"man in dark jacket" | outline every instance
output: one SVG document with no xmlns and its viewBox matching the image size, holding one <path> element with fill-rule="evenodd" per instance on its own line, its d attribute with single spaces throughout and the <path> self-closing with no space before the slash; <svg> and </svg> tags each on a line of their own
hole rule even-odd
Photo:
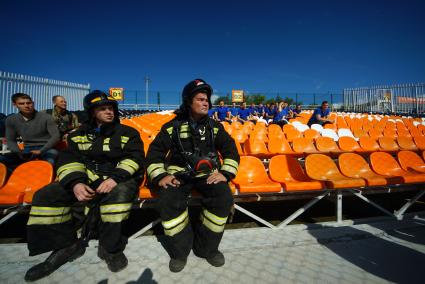
<svg viewBox="0 0 425 284">
<path fill-rule="evenodd" d="M 212 105 L 210 100 L 213 89 L 204 81 L 199 78 L 188 83 L 184 88 L 182 94 L 182 104 L 176 112 L 176 118 L 165 124 L 150 146 L 147 156 L 147 175 L 152 186 L 159 191 L 159 210 L 165 234 L 170 245 L 170 259 L 169 267 L 172 272 L 179 272 L 185 267 L 188 256 L 192 248 L 196 255 L 206 259 L 212 266 L 222 266 L 225 262 L 224 256 L 218 249 L 224 230 L 228 215 L 233 204 L 233 199 L 228 183 L 236 174 L 240 160 L 234 140 L 230 137 L 221 124 L 208 117 L 208 111 Z M 195 229 L 190 225 L 187 206 L 189 196 L 193 187 L 202 194 L 202 208 L 201 219 Z M 224 160 L 221 164 L 219 155 Z"/>
<path fill-rule="evenodd" d="M 28 246 L 31 256 L 53 251 L 45 261 L 31 268 L 25 275 L 26 281 L 33 281 L 48 275 L 65 263 L 77 258 L 84 254 L 85 248 L 77 238 L 76 231 L 73 221 L 71 207 L 77 201 L 86 203 L 85 213 L 91 221 L 96 220 L 99 236 L 99 243 L 98 256 L 105 261 L 111 271 L 116 272 L 125 268 L 128 262 L 123 252 L 128 240 L 121 234 L 121 222 L 129 217 L 133 201 L 136 197 L 144 170 L 144 159 L 143 144 L 137 131 L 133 128 L 119 124 L 117 102 L 103 92 L 99 91 L 93 91 L 84 98 L 84 107 L 91 119 L 76 131 L 68 135 L 68 149 L 60 154 L 57 164 L 57 174 L 59 182 L 47 186 L 36 193 L 34 197 L 27 228 Z M 100 220 L 92 219 L 100 215 Z"/>
</svg>

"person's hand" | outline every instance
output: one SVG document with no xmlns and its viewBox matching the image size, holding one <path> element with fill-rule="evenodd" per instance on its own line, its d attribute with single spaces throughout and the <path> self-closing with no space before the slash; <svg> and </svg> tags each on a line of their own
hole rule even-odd
<svg viewBox="0 0 425 284">
<path fill-rule="evenodd" d="M 214 171 L 207 179 L 207 184 L 216 184 L 220 182 L 227 182 L 227 180 L 225 176 L 221 173 L 218 171 Z"/>
<path fill-rule="evenodd" d="M 80 201 L 86 201 L 90 200 L 94 197 L 95 193 L 95 191 L 91 189 L 88 185 L 81 183 L 76 183 L 78 184 L 74 185 L 73 190 L 75 197 Z"/>
<path fill-rule="evenodd" d="M 180 185 L 180 181 L 173 175 L 170 175 L 166 176 L 159 181 L 158 185 L 163 188 L 168 188 L 168 186 L 175 187 L 179 186 Z"/>
<path fill-rule="evenodd" d="M 41 153 L 41 151 L 39 150 L 31 150 L 30 152 L 35 156 L 39 156 Z"/>
<path fill-rule="evenodd" d="M 109 193 L 117 184 L 112 178 L 108 178 L 101 183 L 96 190 L 97 193 Z"/>
</svg>

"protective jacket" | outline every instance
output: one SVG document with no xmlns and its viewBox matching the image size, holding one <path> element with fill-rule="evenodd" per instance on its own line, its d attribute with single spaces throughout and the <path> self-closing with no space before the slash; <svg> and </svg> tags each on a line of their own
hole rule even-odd
<svg viewBox="0 0 425 284">
<path fill-rule="evenodd" d="M 147 176 L 153 185 L 157 186 L 159 181 L 165 176 L 171 174 L 177 175 L 191 170 L 189 167 L 195 168 L 200 160 L 204 160 L 208 158 L 215 162 L 216 169 L 220 171 L 229 181 L 236 175 L 240 159 L 234 142 L 221 124 L 207 117 L 197 122 L 190 119 L 183 119 L 178 116 L 163 126 L 160 132 L 150 146 L 147 157 Z M 196 177 L 201 177 L 209 173 L 194 170 Z"/>
<path fill-rule="evenodd" d="M 116 123 L 102 125 L 100 128 L 96 128 L 92 125 L 86 124 L 68 136 L 68 148 L 59 158 L 57 165 L 57 173 L 59 181 L 63 188 L 71 190 L 74 185 L 78 183 L 93 184 L 100 184 L 105 178 L 112 178 L 118 183 L 126 181 L 133 177 L 137 178 L 143 176 L 144 166 L 143 164 L 144 160 L 143 144 L 137 131 L 130 127 Z"/>
</svg>

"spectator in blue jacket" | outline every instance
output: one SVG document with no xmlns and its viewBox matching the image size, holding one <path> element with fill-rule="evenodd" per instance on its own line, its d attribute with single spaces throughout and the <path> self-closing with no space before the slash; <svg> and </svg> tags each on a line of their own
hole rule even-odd
<svg viewBox="0 0 425 284">
<path fill-rule="evenodd" d="M 221 121 L 227 121 L 229 118 L 229 111 L 227 107 L 225 105 L 223 100 L 222 99 L 219 103 L 219 106 L 216 111 L 214 115 L 216 120 Z"/>
<path fill-rule="evenodd" d="M 246 108 L 246 102 L 242 103 L 241 107 L 238 111 L 238 120 L 241 120 L 239 121 L 244 122 L 250 120 L 251 116 L 251 114 L 250 110 Z"/>
<path fill-rule="evenodd" d="M 313 124 L 318 124 L 322 125 L 334 123 L 334 121 L 330 119 L 329 118 L 330 111 L 329 108 L 329 104 L 327 101 L 323 101 L 320 107 L 315 110 L 312 116 L 308 122 L 308 126 L 310 126 Z"/>
</svg>

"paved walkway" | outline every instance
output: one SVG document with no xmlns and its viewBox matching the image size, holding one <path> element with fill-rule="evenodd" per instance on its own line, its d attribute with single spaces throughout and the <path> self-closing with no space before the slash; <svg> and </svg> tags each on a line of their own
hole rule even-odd
<svg viewBox="0 0 425 284">
<path fill-rule="evenodd" d="M 220 268 L 211 267 L 206 261 L 191 254 L 184 270 L 177 274 L 169 272 L 168 267 L 169 258 L 158 239 L 154 236 L 141 237 L 130 241 L 126 249 L 126 253 L 129 259 L 129 266 L 124 270 L 115 274 L 108 271 L 105 263 L 96 257 L 97 243 L 92 242 L 85 255 L 72 263 L 66 264 L 53 274 L 37 283 L 172 283 L 289 283 L 424 283 L 425 253 L 425 216 L 420 216 L 400 221 L 385 219 L 364 224 L 334 227 L 332 223 L 311 226 L 295 225 L 280 229 L 261 228 L 226 230 L 221 246 L 222 250 L 226 257 L 226 264 Z M 0 244 L 0 283 L 22 283 L 25 270 L 45 258 L 47 254 L 37 257 L 28 258 L 25 244 Z"/>
</svg>

